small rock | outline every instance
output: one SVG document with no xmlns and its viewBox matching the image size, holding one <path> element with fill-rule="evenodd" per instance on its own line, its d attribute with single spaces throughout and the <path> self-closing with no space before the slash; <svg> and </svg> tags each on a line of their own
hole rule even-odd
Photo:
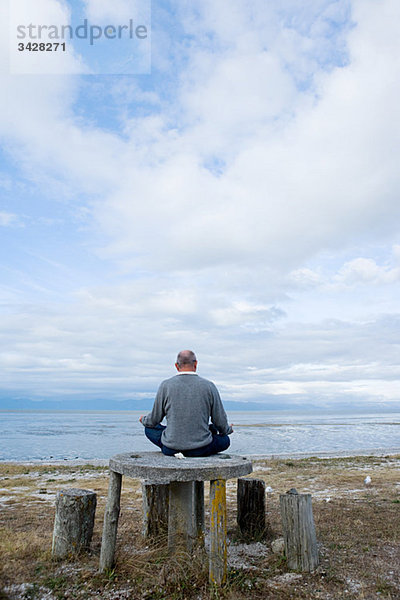
<svg viewBox="0 0 400 600">
<path fill-rule="evenodd" d="M 257 570 L 257 567 L 253 563 L 257 564 L 258 560 L 268 553 L 267 547 L 262 542 L 254 542 L 256 543 L 244 544 L 230 544 L 228 548 L 228 564 L 234 568 L 252 570 Z"/>
<path fill-rule="evenodd" d="M 278 554 L 283 554 L 285 549 L 285 547 L 284 538 L 278 538 L 272 542 L 271 545 L 271 549 L 273 553 Z"/>
<path fill-rule="evenodd" d="M 292 573 L 287 573 L 280 575 L 273 578 L 268 581 L 269 586 L 277 588 L 288 584 L 292 584 L 298 582 L 302 579 L 302 574 Z"/>
</svg>

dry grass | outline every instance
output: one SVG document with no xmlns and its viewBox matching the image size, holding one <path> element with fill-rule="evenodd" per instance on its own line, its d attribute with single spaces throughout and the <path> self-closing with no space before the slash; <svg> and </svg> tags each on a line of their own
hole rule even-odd
<svg viewBox="0 0 400 600">
<path fill-rule="evenodd" d="M 102 467 L 82 466 L 74 467 L 0 465 L 0 591 L 0 598 L 30 600 L 52 600 L 68 598 L 123 600 L 128 599 L 158 600 L 213 599 L 235 600 L 268 598 L 286 600 L 290 598 L 336 600 L 340 598 L 371 600 L 382 598 L 393 600 L 400 598 L 400 457 L 357 457 L 353 458 L 256 461 L 254 476 L 263 479 L 271 490 L 266 494 L 270 537 L 280 537 L 279 494 L 295 486 L 299 492 L 312 492 L 314 513 L 322 563 L 314 574 L 289 573 L 283 556 L 271 553 L 268 537 L 260 545 L 245 546 L 235 527 L 235 482 L 228 483 L 228 531 L 232 549 L 243 560 L 240 567 L 230 568 L 227 585 L 218 591 L 208 585 L 207 555 L 201 549 L 191 556 L 183 554 L 172 557 L 167 554 L 165 539 L 152 544 L 141 537 L 141 494 L 139 482 L 124 477 L 116 568 L 105 575 L 97 574 L 103 516 L 108 483 L 107 470 Z M 57 490 L 66 487 L 78 487 L 95 490 L 99 496 L 91 554 L 62 562 L 53 560 L 50 553 L 54 514 L 54 501 Z M 366 475 L 370 475 L 372 482 L 368 488 L 363 482 Z"/>
</svg>

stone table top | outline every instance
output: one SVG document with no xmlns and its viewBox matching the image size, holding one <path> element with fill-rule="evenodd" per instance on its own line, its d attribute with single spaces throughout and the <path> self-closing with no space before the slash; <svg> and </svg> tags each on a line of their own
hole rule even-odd
<svg viewBox="0 0 400 600">
<path fill-rule="evenodd" d="M 225 480 L 242 476 L 252 472 L 252 461 L 245 457 L 222 453 L 208 457 L 185 458 L 181 459 L 164 455 L 160 452 L 145 452 L 139 453 L 129 452 L 116 455 L 111 458 L 109 464 L 111 470 L 122 475 L 144 480 L 150 483 L 165 484 L 172 482 L 204 481 L 220 479 Z"/>
</svg>

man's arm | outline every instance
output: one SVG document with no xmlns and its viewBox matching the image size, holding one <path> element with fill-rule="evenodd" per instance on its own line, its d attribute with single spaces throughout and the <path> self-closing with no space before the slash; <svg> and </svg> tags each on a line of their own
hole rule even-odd
<svg viewBox="0 0 400 600">
<path fill-rule="evenodd" d="M 212 393 L 213 399 L 211 412 L 211 416 L 212 422 L 217 428 L 220 433 L 224 435 L 230 435 L 233 431 L 232 426 L 228 424 L 227 416 L 225 411 L 218 391 L 215 385 L 212 383 Z"/>
<path fill-rule="evenodd" d="M 153 428 L 160 424 L 163 419 L 165 415 L 164 408 L 163 396 L 162 383 L 157 392 L 156 398 L 153 407 L 152 411 L 145 416 L 142 415 L 139 420 L 146 427 Z"/>
</svg>

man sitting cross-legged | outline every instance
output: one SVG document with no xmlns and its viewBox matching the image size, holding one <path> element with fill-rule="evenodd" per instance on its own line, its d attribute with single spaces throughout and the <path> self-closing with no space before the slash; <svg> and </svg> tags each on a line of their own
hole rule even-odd
<svg viewBox="0 0 400 600">
<path fill-rule="evenodd" d="M 230 444 L 229 434 L 233 432 L 232 426 L 228 424 L 227 417 L 216 386 L 210 381 L 201 377 L 196 373 L 197 367 L 197 360 L 195 354 L 189 350 L 184 350 L 179 353 L 175 364 L 178 374 L 162 382 L 158 390 L 152 411 L 146 416 L 141 416 L 140 420 L 145 427 L 145 434 L 149 440 L 159 447 L 165 455 L 172 456 L 179 452 L 188 457 L 200 457 L 209 456 L 227 449 Z M 165 416 L 168 425 L 162 426 L 161 422 Z"/>
</svg>

